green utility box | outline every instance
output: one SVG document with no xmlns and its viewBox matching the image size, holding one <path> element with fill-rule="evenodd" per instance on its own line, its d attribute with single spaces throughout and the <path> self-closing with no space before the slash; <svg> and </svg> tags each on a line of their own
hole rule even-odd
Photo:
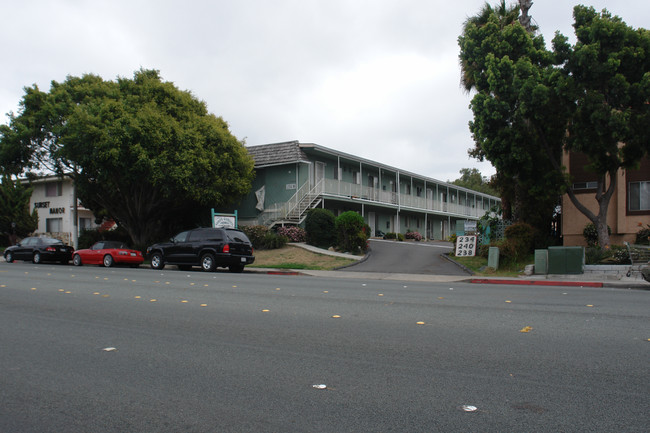
<svg viewBox="0 0 650 433">
<path fill-rule="evenodd" d="M 498 269 L 499 265 L 499 256 L 500 252 L 498 247 L 489 247 L 488 260 L 488 267 L 492 268 L 496 270 Z"/>
<path fill-rule="evenodd" d="M 545 249 L 536 249 L 534 252 L 534 273 L 542 275 L 548 274 L 548 251 Z"/>
<path fill-rule="evenodd" d="M 584 270 L 585 256 L 584 247 L 548 247 L 548 274 L 582 274 Z"/>
</svg>

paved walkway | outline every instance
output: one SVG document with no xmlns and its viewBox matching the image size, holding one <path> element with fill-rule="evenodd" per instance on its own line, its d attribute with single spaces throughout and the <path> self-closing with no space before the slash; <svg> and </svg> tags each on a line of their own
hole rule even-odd
<svg viewBox="0 0 650 433">
<path fill-rule="evenodd" d="M 624 277 L 619 280 L 612 280 L 603 275 L 537 275 L 507 278 L 508 277 L 483 277 L 455 275 L 414 274 L 404 273 L 364 272 L 333 270 L 334 271 L 300 270 L 268 269 L 247 267 L 246 272 L 262 273 L 284 275 L 307 275 L 326 278 L 346 278 L 387 280 L 421 282 L 441 283 L 448 282 L 470 282 L 480 284 L 505 284 L 528 285 L 562 286 L 597 287 L 609 287 L 613 288 L 650 290 L 650 284 L 642 279 Z M 360 260 L 364 259 L 364 256 L 357 256 L 325 250 L 302 243 L 293 243 L 291 244 L 317 253 Z"/>
</svg>

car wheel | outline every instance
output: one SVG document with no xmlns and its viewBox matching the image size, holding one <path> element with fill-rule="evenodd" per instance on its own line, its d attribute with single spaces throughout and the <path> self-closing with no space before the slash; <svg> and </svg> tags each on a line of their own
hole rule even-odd
<svg viewBox="0 0 650 433">
<path fill-rule="evenodd" d="M 80 256 L 77 254 L 75 254 L 73 258 L 73 264 L 76 266 L 80 266 L 82 265 L 82 261 Z"/>
<path fill-rule="evenodd" d="M 207 272 L 211 272 L 215 270 L 216 265 L 214 256 L 209 253 L 205 253 L 201 258 L 201 266 L 203 270 Z"/>
<path fill-rule="evenodd" d="M 32 262 L 35 264 L 40 264 L 42 261 L 41 255 L 39 252 L 35 252 L 33 255 L 33 257 Z"/>
<path fill-rule="evenodd" d="M 114 261 L 111 255 L 109 254 L 108 254 L 104 256 L 103 261 L 103 265 L 106 267 L 110 267 L 113 265 Z"/>
<path fill-rule="evenodd" d="M 244 268 L 244 265 L 238 264 L 236 265 L 230 265 L 229 267 L 229 271 L 233 273 L 239 273 L 243 272 Z"/>
<path fill-rule="evenodd" d="M 157 252 L 152 255 L 151 260 L 151 265 L 152 269 L 158 270 L 162 270 L 163 269 L 165 265 L 164 266 L 163 258 L 161 253 Z"/>
<path fill-rule="evenodd" d="M 6 262 L 11 263 L 14 261 L 13 253 L 11 252 L 7 252 L 5 256 L 5 258 Z"/>
</svg>

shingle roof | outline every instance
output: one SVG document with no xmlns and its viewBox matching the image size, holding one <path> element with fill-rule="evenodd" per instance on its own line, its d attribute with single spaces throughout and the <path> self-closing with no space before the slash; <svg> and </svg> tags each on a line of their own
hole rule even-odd
<svg viewBox="0 0 650 433">
<path fill-rule="evenodd" d="M 304 152 L 300 149 L 298 141 L 290 141 L 292 142 L 287 142 L 250 146 L 246 147 L 249 153 L 254 159 L 256 168 L 265 166 L 302 161 L 307 161 L 308 159 Z"/>
</svg>

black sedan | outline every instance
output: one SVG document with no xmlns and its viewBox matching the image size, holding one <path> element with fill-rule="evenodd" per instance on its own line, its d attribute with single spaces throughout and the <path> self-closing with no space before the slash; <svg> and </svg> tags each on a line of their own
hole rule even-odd
<svg viewBox="0 0 650 433">
<path fill-rule="evenodd" d="M 47 261 L 54 262 L 59 262 L 66 265 L 71 259 L 74 251 L 72 247 L 65 244 L 60 240 L 47 237 L 29 237 L 24 239 L 16 245 L 6 248 L 4 252 L 4 258 L 9 263 L 18 260 L 31 261 L 36 264 Z"/>
</svg>

